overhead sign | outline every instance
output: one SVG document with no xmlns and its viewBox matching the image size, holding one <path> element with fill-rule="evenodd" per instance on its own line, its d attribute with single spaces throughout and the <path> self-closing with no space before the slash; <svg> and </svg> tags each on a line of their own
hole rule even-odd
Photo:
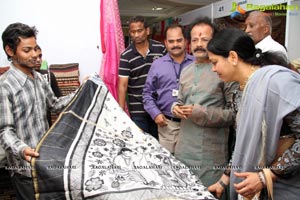
<svg viewBox="0 0 300 200">
<path fill-rule="evenodd" d="M 287 0 L 271 0 L 266 3 L 267 2 L 256 0 L 246 0 L 238 1 L 226 0 L 219 2 L 213 3 L 213 14 L 214 18 L 218 18 L 227 16 L 231 16 L 233 18 L 238 15 L 243 14 L 244 14 L 248 11 L 254 10 L 267 11 L 290 11 L 299 10 L 298 5 L 282 5 L 283 3 L 287 3 Z"/>
</svg>

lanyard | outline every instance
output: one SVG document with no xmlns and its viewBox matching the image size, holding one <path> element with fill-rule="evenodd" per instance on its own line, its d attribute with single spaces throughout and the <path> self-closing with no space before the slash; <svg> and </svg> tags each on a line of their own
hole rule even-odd
<svg viewBox="0 0 300 200">
<path fill-rule="evenodd" d="M 176 70 L 175 63 L 172 59 L 172 63 L 173 67 L 176 77 L 176 83 L 179 83 L 179 80 L 182 69 L 182 65 L 184 61 L 180 64 L 179 65 L 179 71 L 177 72 Z"/>
</svg>

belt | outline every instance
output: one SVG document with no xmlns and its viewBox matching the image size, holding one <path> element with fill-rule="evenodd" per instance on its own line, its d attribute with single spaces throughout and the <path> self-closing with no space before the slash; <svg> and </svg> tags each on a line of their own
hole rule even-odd
<svg viewBox="0 0 300 200">
<path fill-rule="evenodd" d="M 165 119 L 166 118 L 171 121 L 177 122 L 181 122 L 181 119 L 180 118 L 176 118 L 165 115 Z"/>
</svg>

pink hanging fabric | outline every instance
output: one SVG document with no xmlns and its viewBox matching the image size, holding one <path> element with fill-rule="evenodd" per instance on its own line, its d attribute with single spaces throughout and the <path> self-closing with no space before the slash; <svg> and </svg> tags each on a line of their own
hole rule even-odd
<svg viewBox="0 0 300 200">
<path fill-rule="evenodd" d="M 115 99 L 118 99 L 117 87 L 118 83 L 118 70 L 120 55 L 124 50 L 124 38 L 121 25 L 120 17 L 117 0 L 100 0 L 100 27 L 101 41 L 101 45 L 103 56 L 100 71 L 100 75 L 102 79 Z"/>
</svg>

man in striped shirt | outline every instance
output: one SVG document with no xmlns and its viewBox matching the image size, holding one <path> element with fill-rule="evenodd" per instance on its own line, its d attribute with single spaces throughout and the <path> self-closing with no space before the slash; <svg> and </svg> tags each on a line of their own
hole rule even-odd
<svg viewBox="0 0 300 200">
<path fill-rule="evenodd" d="M 150 116 L 146 112 L 143 107 L 142 94 L 147 75 L 153 61 L 158 58 L 166 54 L 166 50 L 163 44 L 159 42 L 147 38 L 150 33 L 150 29 L 147 24 L 143 17 L 137 16 L 138 17 L 133 17 L 129 23 L 129 32 L 132 42 L 125 50 L 121 55 L 120 61 L 119 72 L 118 95 L 118 101 L 121 107 L 125 110 L 125 105 L 126 93 L 128 96 L 128 106 L 130 115 L 132 120 L 144 131 L 150 134 L 158 139 L 157 126 Z"/>
<path fill-rule="evenodd" d="M 35 150 L 37 144 L 49 127 L 46 115 L 47 107 L 54 111 L 61 111 L 69 102 L 74 94 L 57 99 L 54 94 L 49 84 L 42 76 L 42 75 L 34 70 L 36 66 L 38 54 L 38 48 L 36 40 L 37 29 L 21 23 L 15 23 L 8 26 L 2 34 L 3 46 L 8 58 L 11 62 L 10 69 L 0 77 L 0 108 L 1 112 L 0 129 L 0 144 L 4 149 L 6 153 L 8 164 L 7 169 L 10 171 L 14 185 L 16 189 L 16 193 L 17 199 L 28 200 L 34 199 L 34 193 L 33 184 L 31 176 L 31 167 L 30 162 L 32 157 L 38 157 L 39 155 Z"/>
</svg>

